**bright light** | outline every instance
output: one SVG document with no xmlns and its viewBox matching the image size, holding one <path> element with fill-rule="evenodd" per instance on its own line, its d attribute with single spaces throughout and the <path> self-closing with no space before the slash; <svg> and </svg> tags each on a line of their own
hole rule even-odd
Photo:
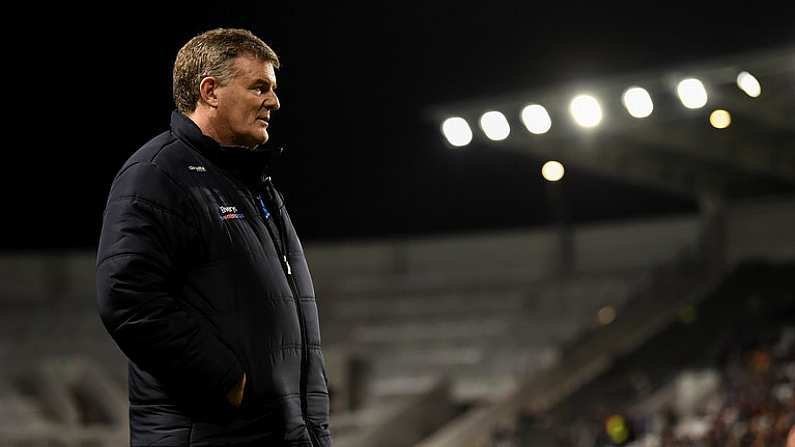
<svg viewBox="0 0 795 447">
<path fill-rule="evenodd" d="M 644 118 L 649 116 L 653 110 L 653 103 L 648 91 L 640 87 L 631 87 L 624 92 L 622 99 L 624 105 L 630 115 L 636 118 Z"/>
<path fill-rule="evenodd" d="M 442 125 L 442 131 L 445 137 L 452 146 L 459 147 L 465 146 L 471 142 L 473 135 L 469 125 L 463 118 L 457 117 L 452 117 L 445 120 Z"/>
<path fill-rule="evenodd" d="M 761 86 L 757 79 L 751 74 L 744 71 L 739 73 L 737 77 L 737 84 L 740 89 L 750 96 L 756 98 L 761 94 Z"/>
<path fill-rule="evenodd" d="M 560 162 L 556 161 L 548 161 L 543 165 L 542 170 L 542 175 L 545 180 L 552 182 L 556 182 L 562 179 L 565 173 L 564 166 Z"/>
<path fill-rule="evenodd" d="M 718 129 L 723 129 L 729 127 L 731 123 L 731 116 L 729 112 L 725 110 L 721 109 L 717 109 L 712 112 L 709 119 L 712 126 Z"/>
<path fill-rule="evenodd" d="M 480 126 L 488 138 L 494 141 L 501 141 L 508 137 L 510 133 L 510 126 L 505 116 L 500 111 L 490 111 L 483 114 L 480 119 Z"/>
<path fill-rule="evenodd" d="M 570 104 L 570 111 L 575 121 L 581 126 L 588 128 L 592 128 L 598 125 L 602 119 L 602 111 L 598 102 L 594 97 L 587 95 L 579 95 L 572 100 Z"/>
<path fill-rule="evenodd" d="M 542 105 L 532 104 L 534 105 L 529 105 L 524 108 L 521 113 L 521 118 L 528 131 L 534 134 L 545 134 L 551 127 L 551 119 L 546 109 Z"/>
<path fill-rule="evenodd" d="M 684 106 L 690 109 L 697 109 L 706 105 L 708 99 L 706 90 L 703 84 L 700 80 L 693 78 L 688 78 L 680 82 L 677 87 L 677 93 Z"/>
</svg>

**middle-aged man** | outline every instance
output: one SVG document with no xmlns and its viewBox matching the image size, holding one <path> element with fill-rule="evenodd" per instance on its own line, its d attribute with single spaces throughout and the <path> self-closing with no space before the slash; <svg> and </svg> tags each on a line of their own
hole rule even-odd
<svg viewBox="0 0 795 447">
<path fill-rule="evenodd" d="M 173 72 L 173 94 L 178 111 L 172 113 L 170 129 L 148 142 L 129 158 L 113 181 L 106 207 L 97 258 L 98 309 L 108 331 L 129 360 L 129 387 L 131 444 L 135 446 L 205 446 L 228 445 L 285 446 L 330 446 L 328 391 L 313 287 L 303 250 L 280 195 L 267 175 L 273 150 L 265 148 L 271 116 L 281 106 L 275 91 L 279 59 L 272 49 L 248 30 L 217 29 L 195 36 L 178 51 Z"/>
</svg>

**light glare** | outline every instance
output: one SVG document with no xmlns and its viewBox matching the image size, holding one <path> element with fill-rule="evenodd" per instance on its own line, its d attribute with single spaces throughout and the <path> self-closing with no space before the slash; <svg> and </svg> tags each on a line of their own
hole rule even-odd
<svg viewBox="0 0 795 447">
<path fill-rule="evenodd" d="M 731 122 L 731 116 L 729 112 L 725 110 L 721 109 L 717 109 L 712 112 L 709 119 L 711 125 L 717 129 L 724 129 L 730 126 Z"/>
<path fill-rule="evenodd" d="M 696 109 L 704 107 L 709 99 L 705 88 L 702 82 L 695 78 L 688 78 L 680 82 L 677 87 L 677 93 L 683 105 L 690 109 Z"/>
<path fill-rule="evenodd" d="M 465 146 L 471 142 L 473 135 L 471 129 L 466 120 L 460 117 L 452 117 L 445 120 L 442 125 L 442 131 L 446 139 L 452 146 L 459 147 Z"/>
<path fill-rule="evenodd" d="M 546 109 L 542 106 L 537 104 L 529 105 L 524 108 L 521 113 L 521 118 L 528 131 L 534 134 L 543 134 L 549 131 L 551 127 L 551 119 Z"/>
<path fill-rule="evenodd" d="M 623 103 L 630 115 L 636 118 L 644 118 L 649 116 L 653 110 L 653 103 L 648 91 L 640 87 L 631 87 L 624 92 L 622 99 Z"/>
<path fill-rule="evenodd" d="M 483 114 L 480 119 L 480 126 L 488 138 L 494 141 L 501 141 L 508 137 L 510 133 L 510 126 L 505 116 L 500 111 L 490 111 Z"/>
<path fill-rule="evenodd" d="M 581 126 L 588 128 L 592 128 L 598 125 L 602 119 L 602 111 L 598 101 L 593 96 L 587 95 L 579 95 L 572 100 L 570 104 L 570 111 L 575 121 Z"/>
<path fill-rule="evenodd" d="M 552 182 L 556 182 L 562 179 L 565 173 L 564 166 L 560 162 L 556 161 L 547 161 L 542 167 L 542 175 L 545 180 Z"/>
<path fill-rule="evenodd" d="M 744 71 L 739 73 L 737 77 L 737 84 L 739 88 L 751 97 L 755 98 L 761 95 L 761 86 L 758 80 L 751 74 Z"/>
</svg>

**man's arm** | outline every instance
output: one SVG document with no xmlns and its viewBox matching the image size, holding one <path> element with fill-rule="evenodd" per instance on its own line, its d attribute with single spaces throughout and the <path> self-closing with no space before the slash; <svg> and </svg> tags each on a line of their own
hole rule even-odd
<svg viewBox="0 0 795 447">
<path fill-rule="evenodd" d="M 197 242 L 197 232 L 178 205 L 185 197 L 181 189 L 152 163 L 137 163 L 127 168 L 114 182 L 105 212 L 97 259 L 97 296 L 99 313 L 105 326 L 122 351 L 137 365 L 165 383 L 191 390 L 211 402 L 222 399 L 230 393 L 241 398 L 245 382 L 244 372 L 234 353 L 215 334 L 208 323 L 173 295 L 177 270 L 189 255 L 191 243 Z"/>
</svg>

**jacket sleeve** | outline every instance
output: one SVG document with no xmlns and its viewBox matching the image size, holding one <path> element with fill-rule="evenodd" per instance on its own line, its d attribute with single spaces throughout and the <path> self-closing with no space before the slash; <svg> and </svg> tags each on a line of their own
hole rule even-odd
<svg viewBox="0 0 795 447">
<path fill-rule="evenodd" d="M 208 401 L 217 401 L 236 385 L 242 376 L 243 370 L 235 354 L 216 335 L 210 323 L 175 295 L 181 268 L 190 256 L 192 244 L 196 242 L 198 233 L 187 217 L 184 190 L 152 163 L 138 162 L 124 169 L 114 181 L 105 210 L 97 257 L 97 303 L 100 316 L 109 333 L 126 356 L 137 365 L 165 383 L 205 395 Z"/>
</svg>

